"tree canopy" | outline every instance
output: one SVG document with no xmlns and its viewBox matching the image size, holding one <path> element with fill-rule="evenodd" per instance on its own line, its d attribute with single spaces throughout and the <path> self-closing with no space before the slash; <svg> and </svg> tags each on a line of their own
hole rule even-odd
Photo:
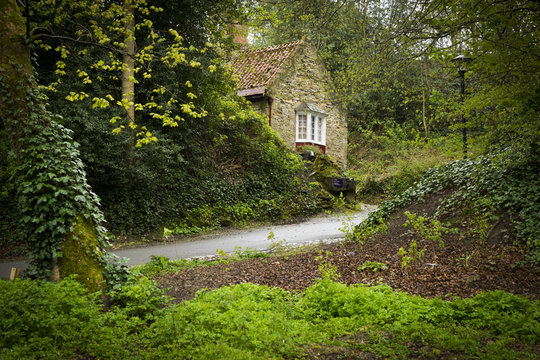
<svg viewBox="0 0 540 360">
<path fill-rule="evenodd" d="M 466 125 L 487 148 L 494 145 L 502 146 L 518 142 L 529 143 L 538 136 L 539 53 L 538 48 L 539 4 L 533 1 L 403 1 L 381 2 L 352 0 L 334 1 L 316 1 L 303 0 L 294 2 L 259 1 L 260 10 L 252 21 L 259 42 L 287 41 L 308 34 L 318 46 L 328 68 L 332 72 L 337 90 L 352 115 L 352 127 L 391 127 L 396 124 L 404 124 L 428 134 L 428 123 L 439 124 L 436 130 L 442 131 L 449 125 L 462 126 L 455 121 L 464 113 L 468 121 Z M 467 73 L 467 94 L 463 106 L 459 102 L 459 86 L 456 80 L 457 68 L 449 61 L 462 52 L 473 59 Z"/>
</svg>

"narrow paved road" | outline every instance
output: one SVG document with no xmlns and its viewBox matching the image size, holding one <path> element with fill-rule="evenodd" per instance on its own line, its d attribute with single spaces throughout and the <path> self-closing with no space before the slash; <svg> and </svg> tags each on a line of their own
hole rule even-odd
<svg viewBox="0 0 540 360">
<path fill-rule="evenodd" d="M 243 249 L 249 248 L 260 250 L 266 249 L 276 242 L 285 245 L 300 245 L 336 241 L 343 238 L 344 234 L 340 229 L 345 222 L 357 224 L 377 207 L 372 205 L 363 205 L 362 211 L 354 213 L 348 218 L 344 216 L 319 216 L 298 224 L 270 226 L 246 230 L 237 230 L 206 235 L 171 243 L 167 243 L 144 247 L 114 250 L 114 253 L 121 257 L 129 258 L 128 265 L 134 265 L 144 263 L 150 260 L 151 255 L 164 256 L 174 260 L 179 259 L 216 255 L 216 250 L 220 249 L 228 253 L 233 252 L 239 247 Z M 0 278 L 8 278 L 11 267 L 22 269 L 26 268 L 27 263 L 23 261 L 15 262 L 0 262 Z M 273 233 L 273 239 L 269 238 L 270 233 Z"/>
</svg>

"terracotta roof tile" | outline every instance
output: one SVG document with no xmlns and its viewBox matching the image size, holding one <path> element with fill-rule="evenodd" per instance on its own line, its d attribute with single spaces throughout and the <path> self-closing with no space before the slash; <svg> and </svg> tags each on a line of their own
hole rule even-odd
<svg viewBox="0 0 540 360">
<path fill-rule="evenodd" d="M 236 56 L 232 63 L 233 70 L 233 74 L 237 77 L 238 85 L 240 92 L 250 89 L 256 88 L 263 93 L 282 67 L 294 52 L 297 47 L 302 41 L 297 41 L 291 43 L 253 50 L 242 51 Z"/>
</svg>

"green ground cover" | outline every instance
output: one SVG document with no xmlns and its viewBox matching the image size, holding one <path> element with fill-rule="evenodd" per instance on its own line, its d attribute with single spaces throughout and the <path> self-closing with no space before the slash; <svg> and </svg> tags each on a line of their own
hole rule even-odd
<svg viewBox="0 0 540 360">
<path fill-rule="evenodd" d="M 394 291 L 387 286 L 348 286 L 324 277 L 297 296 L 279 289 L 251 284 L 231 286 L 208 292 L 202 290 L 195 299 L 175 306 L 166 306 L 167 298 L 144 276 L 113 296 L 113 306 L 105 312 L 97 295 L 87 295 L 82 287 L 71 278 L 56 284 L 28 280 L 11 282 L 0 281 L 0 298 L 2 306 L 0 352 L 1 359 L 62 359 L 97 358 L 104 359 L 129 357 L 136 359 L 280 359 L 309 358 L 317 354 L 338 350 L 342 354 L 361 354 L 384 358 L 451 358 L 490 359 L 537 358 L 540 335 L 540 301 L 531 301 L 523 297 L 499 291 L 485 292 L 473 298 L 448 301 L 421 298 Z"/>
</svg>

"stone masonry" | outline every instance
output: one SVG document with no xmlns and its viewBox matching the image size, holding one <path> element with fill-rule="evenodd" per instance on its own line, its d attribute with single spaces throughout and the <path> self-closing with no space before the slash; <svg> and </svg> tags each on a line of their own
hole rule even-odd
<svg viewBox="0 0 540 360">
<path fill-rule="evenodd" d="M 345 169 L 347 162 L 347 129 L 346 114 L 332 96 L 331 90 L 332 84 L 331 79 L 314 47 L 308 41 L 303 41 L 284 45 L 286 46 L 295 45 L 288 57 L 279 67 L 273 77 L 261 81 L 256 85 L 264 90 L 260 96 L 247 97 L 252 102 L 255 109 L 268 116 L 271 108 L 271 126 L 291 148 L 296 149 L 296 115 L 295 110 L 301 103 L 315 103 L 326 115 L 326 152 Z M 271 47 L 274 51 L 279 47 Z M 270 97 L 272 104 L 268 103 Z"/>
</svg>

